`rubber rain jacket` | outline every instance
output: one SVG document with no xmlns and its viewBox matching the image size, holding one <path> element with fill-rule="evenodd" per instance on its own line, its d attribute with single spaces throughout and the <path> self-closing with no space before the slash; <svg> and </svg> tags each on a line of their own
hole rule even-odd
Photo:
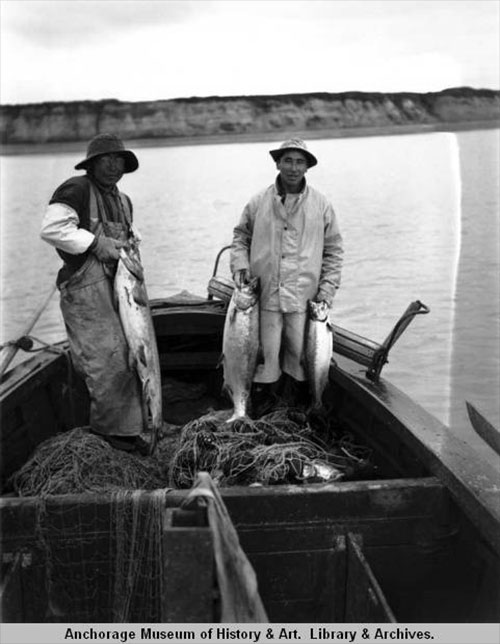
<svg viewBox="0 0 500 644">
<path fill-rule="evenodd" d="M 260 304 L 263 309 L 286 313 L 307 311 L 307 299 L 325 300 L 330 306 L 340 284 L 343 255 L 343 243 L 336 216 L 332 206 L 325 196 L 305 183 L 304 188 L 291 212 L 287 214 L 278 176 L 276 182 L 253 197 L 245 207 L 239 223 L 234 229 L 230 263 L 232 272 L 243 269 L 249 269 L 252 277 L 260 277 L 261 295 Z"/>
</svg>

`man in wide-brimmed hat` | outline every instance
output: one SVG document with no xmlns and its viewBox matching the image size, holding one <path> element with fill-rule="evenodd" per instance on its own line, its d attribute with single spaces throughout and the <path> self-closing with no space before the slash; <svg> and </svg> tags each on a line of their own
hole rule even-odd
<svg viewBox="0 0 500 644">
<path fill-rule="evenodd" d="M 76 165 L 74 169 L 85 169 L 87 174 L 70 178 L 57 188 L 50 201 L 42 223 L 41 238 L 56 248 L 64 263 L 58 274 L 57 282 L 60 293 L 60 303 L 75 367 L 85 380 L 91 401 L 90 425 L 93 432 L 100 435 L 118 450 L 147 452 L 148 447 L 140 436 L 143 426 L 143 415 L 141 397 L 137 375 L 129 369 L 127 344 L 113 298 L 113 281 L 120 249 L 134 234 L 132 223 L 132 205 L 130 199 L 118 190 L 116 185 L 125 173 L 134 172 L 138 167 L 138 160 L 133 152 L 126 149 L 121 139 L 113 134 L 99 134 L 89 142 L 86 157 Z"/>
<path fill-rule="evenodd" d="M 260 279 L 260 337 L 264 361 L 257 368 L 254 378 L 253 402 L 260 406 L 267 401 L 283 382 L 298 402 L 305 403 L 309 394 L 304 367 L 304 338 L 308 300 L 323 302 L 330 308 L 340 283 L 343 250 L 342 239 L 334 210 L 326 197 L 306 183 L 305 174 L 319 162 L 301 138 L 291 138 L 269 152 L 279 172 L 274 183 L 251 198 L 244 209 L 238 225 L 234 229 L 231 256 L 231 269 L 237 286 L 256 276 Z"/>
</svg>

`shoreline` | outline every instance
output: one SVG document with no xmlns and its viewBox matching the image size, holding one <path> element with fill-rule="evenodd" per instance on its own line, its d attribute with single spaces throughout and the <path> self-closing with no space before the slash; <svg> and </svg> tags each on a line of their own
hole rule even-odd
<svg viewBox="0 0 500 644">
<path fill-rule="evenodd" d="M 366 137 L 379 136 L 390 136 L 444 132 L 458 132 L 500 128 L 500 121 L 496 120 L 474 121 L 384 126 L 373 126 L 367 127 L 308 130 L 289 130 L 235 134 L 215 134 L 199 136 L 188 136 L 145 138 L 124 138 L 128 146 L 137 148 L 158 147 L 174 147 L 183 146 L 282 141 L 293 136 L 299 136 L 307 140 Z M 86 141 L 70 141 L 66 142 L 0 144 L 0 156 L 8 156 L 28 154 L 40 154 L 80 152 L 86 145 Z"/>
</svg>

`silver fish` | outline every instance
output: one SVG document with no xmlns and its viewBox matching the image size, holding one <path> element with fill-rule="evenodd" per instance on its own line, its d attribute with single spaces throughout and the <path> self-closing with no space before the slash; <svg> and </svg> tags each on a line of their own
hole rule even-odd
<svg viewBox="0 0 500 644">
<path fill-rule="evenodd" d="M 259 283 L 258 278 L 254 278 L 247 284 L 240 287 L 236 286 L 231 298 L 226 316 L 223 334 L 223 351 L 222 360 L 224 375 L 224 387 L 231 397 L 234 409 L 231 417 L 228 422 L 247 416 L 248 402 L 254 374 L 256 369 L 259 351 Z"/>
<path fill-rule="evenodd" d="M 327 384 L 330 365 L 332 357 L 333 341 L 333 333 L 328 314 L 330 310 L 325 302 L 316 303 L 308 300 L 308 318 L 306 328 L 305 355 L 306 376 L 311 390 L 313 409 L 321 407 L 323 393 Z"/>
<path fill-rule="evenodd" d="M 114 290 L 120 318 L 129 349 L 129 364 L 131 369 L 135 369 L 142 385 L 143 429 L 152 431 L 151 454 L 155 450 L 160 430 L 162 426 L 162 406 L 160 365 L 155 333 L 144 278 L 144 274 L 138 250 L 137 242 L 132 242 L 125 248 L 120 249 L 120 256 L 114 282 Z"/>
<path fill-rule="evenodd" d="M 321 481 L 328 481 L 332 482 L 343 478 L 344 474 L 343 472 L 328 462 L 317 459 L 309 463 L 304 464 L 301 478 L 304 480 L 308 480 L 311 482 L 316 480 Z"/>
</svg>

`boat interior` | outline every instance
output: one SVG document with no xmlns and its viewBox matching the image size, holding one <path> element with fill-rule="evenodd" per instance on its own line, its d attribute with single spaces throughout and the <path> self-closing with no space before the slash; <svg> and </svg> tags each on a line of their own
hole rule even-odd
<svg viewBox="0 0 500 644">
<path fill-rule="evenodd" d="M 366 375 L 378 346 L 365 343 L 363 351 L 372 354 L 361 368 L 346 355 L 357 339 L 346 334 L 346 347 L 336 358 L 324 397 L 336 418 L 372 451 L 376 467 L 366 476 L 347 481 L 223 488 L 221 493 L 242 547 L 257 574 L 259 592 L 270 621 L 283 623 L 458 622 L 497 622 L 500 603 L 499 554 L 485 535 L 482 516 L 466 512 L 407 429 L 413 424 L 430 422 L 395 394 L 384 381 Z M 16 496 L 8 485 L 12 475 L 26 461 L 40 443 L 60 432 L 88 424 L 88 397 L 83 383 L 71 369 L 67 346 L 62 343 L 19 364 L 2 381 L 2 496 L 0 502 L 2 562 L 1 602 L 4 622 L 217 622 L 220 616 L 221 592 L 216 580 L 212 535 L 203 505 L 186 503 L 189 490 L 135 491 L 132 500 L 111 495 L 61 495 L 42 498 Z M 201 395 L 195 400 L 166 400 L 164 421 L 179 426 L 228 401 L 221 396 L 222 375 L 219 363 L 225 303 L 212 298 L 187 301 L 181 297 L 151 302 L 164 382 L 199 383 Z M 142 571 L 134 567 L 139 556 Z"/>
</svg>

